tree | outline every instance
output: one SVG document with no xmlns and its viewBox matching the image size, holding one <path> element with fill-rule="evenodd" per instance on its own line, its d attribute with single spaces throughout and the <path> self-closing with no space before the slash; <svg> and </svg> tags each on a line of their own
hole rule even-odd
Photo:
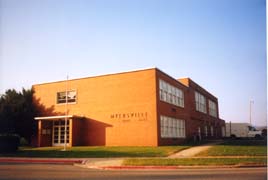
<svg viewBox="0 0 268 180">
<path fill-rule="evenodd" d="M 14 89 L 10 89 L 5 92 L 5 94 L 0 97 L 0 133 L 14 133 L 18 134 L 22 137 L 26 138 L 29 142 L 31 138 L 31 137 L 36 131 L 36 124 L 34 120 L 34 118 L 36 114 L 36 109 L 33 103 L 33 90 L 28 90 L 22 89 L 22 92 L 18 92 Z"/>
</svg>

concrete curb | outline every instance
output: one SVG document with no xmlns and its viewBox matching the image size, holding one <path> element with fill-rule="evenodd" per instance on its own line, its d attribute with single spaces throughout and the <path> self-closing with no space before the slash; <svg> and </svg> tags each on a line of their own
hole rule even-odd
<svg viewBox="0 0 268 180">
<path fill-rule="evenodd" d="M 73 165 L 79 167 L 92 169 L 111 170 L 141 170 L 146 169 L 150 170 L 150 169 L 160 170 L 164 170 L 185 169 L 196 169 L 217 168 L 250 168 L 263 167 L 267 167 L 267 165 L 265 164 L 247 164 L 227 165 L 220 165 L 214 166 L 216 165 L 200 166 L 138 166 L 118 165 L 106 165 L 88 164 L 88 160 L 84 159 L 77 159 L 57 158 L 23 158 L 13 157 L 1 158 L 0 156 L 0 162 L 7 163 L 26 163 L 47 164 L 64 164 Z"/>
<path fill-rule="evenodd" d="M 84 161 L 83 160 L 73 159 L 75 160 L 69 159 L 53 159 L 45 158 L 47 159 L 37 158 L 0 158 L 0 162 L 9 163 L 31 163 L 48 164 L 68 164 L 81 163 L 81 165 Z"/>
<path fill-rule="evenodd" d="M 80 167 L 92 169 L 110 170 L 167 170 L 184 169 L 203 169 L 220 168 L 249 168 L 264 167 L 268 167 L 263 165 L 257 166 L 259 165 L 253 166 L 102 166 L 104 167 L 98 166 L 86 166 L 74 164 L 75 166 Z"/>
<path fill-rule="evenodd" d="M 74 163 L 74 166 L 85 168 L 93 169 L 110 170 L 166 170 L 185 169 L 202 169 L 221 168 L 253 168 L 262 167 L 266 167 L 268 166 L 263 164 L 249 165 L 227 165 L 211 166 L 213 165 L 205 166 L 95 166 L 91 166 L 84 164 L 82 164 Z"/>
</svg>

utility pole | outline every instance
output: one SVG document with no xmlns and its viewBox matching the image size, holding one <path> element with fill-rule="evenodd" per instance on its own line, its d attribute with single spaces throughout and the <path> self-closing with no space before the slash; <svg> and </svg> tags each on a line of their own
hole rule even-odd
<svg viewBox="0 0 268 180">
<path fill-rule="evenodd" d="M 231 124 L 231 120 L 230 122 L 229 130 L 230 132 L 230 136 L 231 138 L 232 131 Z"/>
<path fill-rule="evenodd" d="M 249 116 L 250 120 L 250 126 L 252 122 L 252 104 L 254 104 L 254 101 L 253 100 L 249 100 L 251 101 L 249 102 L 250 104 L 250 108 L 249 106 L 250 110 L 250 118 Z"/>
<path fill-rule="evenodd" d="M 66 151 L 67 141 L 67 122 L 68 118 L 67 120 L 68 112 L 68 76 L 67 74 L 66 85 L 66 95 L 65 100 L 66 98 L 65 105 L 65 119 L 64 134 L 64 149 L 62 150 Z"/>
</svg>

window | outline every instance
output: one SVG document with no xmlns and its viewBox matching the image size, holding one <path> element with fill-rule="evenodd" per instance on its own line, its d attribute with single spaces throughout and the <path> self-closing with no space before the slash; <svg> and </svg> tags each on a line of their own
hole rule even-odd
<svg viewBox="0 0 268 180">
<path fill-rule="evenodd" d="M 214 130 L 212 125 L 210 129 L 211 129 L 211 136 L 214 136 Z"/>
<path fill-rule="evenodd" d="M 195 94 L 195 100 L 196 110 L 200 112 L 207 113 L 206 104 L 206 99 L 203 95 L 196 91 Z"/>
<path fill-rule="evenodd" d="M 198 127 L 198 131 L 199 141 L 201 138 L 201 127 Z"/>
<path fill-rule="evenodd" d="M 208 135 L 208 130 L 206 125 L 204 128 L 205 133 L 205 137 L 209 136 Z"/>
<path fill-rule="evenodd" d="M 65 91 L 63 92 L 58 92 L 57 95 L 57 104 L 61 104 L 66 103 L 66 93 Z M 67 99 L 68 103 L 72 103 L 76 102 L 76 91 L 68 91 L 67 94 L 68 99 L 67 97 Z"/>
<path fill-rule="evenodd" d="M 49 129 L 42 129 L 42 135 L 50 135 L 51 134 L 51 130 Z"/>
<path fill-rule="evenodd" d="M 255 127 L 249 126 L 248 125 L 248 130 L 251 131 L 256 131 Z"/>
<path fill-rule="evenodd" d="M 209 103 L 209 115 L 214 116 L 212 117 L 217 117 L 217 112 L 216 103 L 210 100 L 208 101 Z"/>
<path fill-rule="evenodd" d="M 175 87 L 164 81 L 160 79 L 159 82 L 159 92 L 160 100 L 166 102 L 180 107 L 184 107 L 184 95 L 182 90 Z"/>
<path fill-rule="evenodd" d="M 161 131 L 161 137 L 164 138 L 185 138 L 185 121 L 183 120 L 161 115 L 160 117 Z"/>
</svg>

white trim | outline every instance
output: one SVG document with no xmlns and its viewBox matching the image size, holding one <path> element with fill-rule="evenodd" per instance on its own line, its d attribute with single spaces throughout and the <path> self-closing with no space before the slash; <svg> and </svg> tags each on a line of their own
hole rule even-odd
<svg viewBox="0 0 268 180">
<path fill-rule="evenodd" d="M 67 120 L 69 121 L 69 124 L 67 125 L 69 128 L 68 134 L 69 136 L 69 142 L 65 144 L 65 134 L 64 137 L 64 143 L 61 143 L 61 134 L 62 136 L 61 132 L 61 130 L 62 132 L 61 127 L 65 127 L 65 123 L 60 125 L 55 125 L 55 123 L 54 125 L 55 121 L 53 122 L 52 131 L 52 146 L 65 146 L 65 145 L 70 147 L 70 140 L 71 136 L 70 125 L 71 127 L 70 123 L 71 119 Z M 58 130 L 58 138 L 56 143 L 54 142 L 55 138 L 54 140 L 55 136 L 54 136 L 55 134 L 55 128 L 59 129 Z M 65 133 L 66 132 L 65 128 L 63 132 Z M 62 121 L 64 121 L 63 119 Z M 66 135 L 67 137 L 67 134 Z"/>
<path fill-rule="evenodd" d="M 66 115 L 68 116 L 64 115 L 60 115 L 62 116 L 54 116 L 40 117 L 36 117 L 33 119 L 38 120 L 49 120 L 62 119 L 67 117 L 68 118 L 73 118 L 73 115 Z"/>
<path fill-rule="evenodd" d="M 144 68 L 138 68 L 130 70 L 120 71 L 116 72 L 112 72 L 105 74 L 98 74 L 86 77 L 83 77 L 71 79 L 67 80 L 70 81 L 82 79 L 93 78 L 105 76 L 118 75 L 116 74 L 130 73 L 140 71 L 142 71 L 154 69 L 160 70 L 162 73 L 163 71 L 156 67 L 148 67 Z M 55 83 L 63 82 L 66 80 L 58 80 L 60 81 L 55 81 L 40 83 L 35 84 L 32 86 L 37 86 L 46 84 Z"/>
</svg>

